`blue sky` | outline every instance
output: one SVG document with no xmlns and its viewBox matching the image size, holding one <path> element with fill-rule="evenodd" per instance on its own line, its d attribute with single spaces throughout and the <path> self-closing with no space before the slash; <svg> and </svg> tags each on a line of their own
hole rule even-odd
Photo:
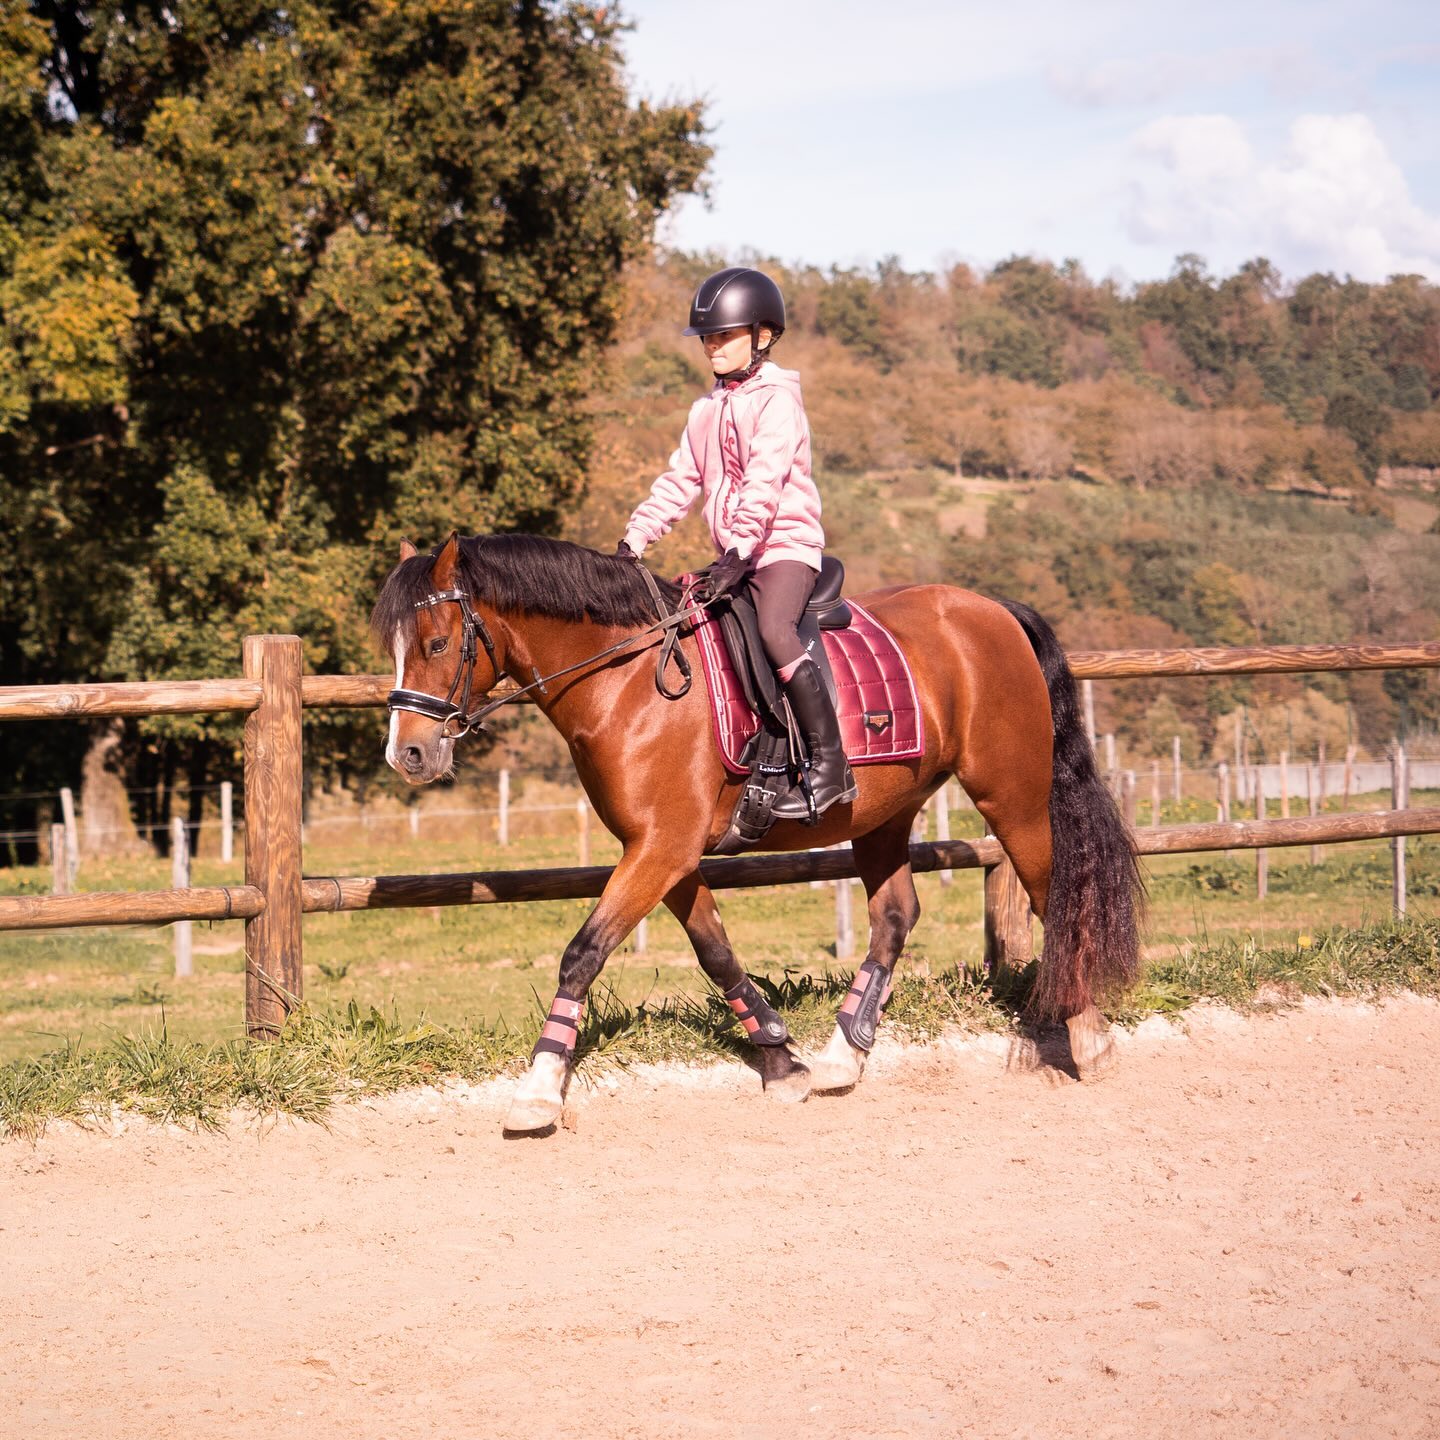
<svg viewBox="0 0 1440 1440">
<path fill-rule="evenodd" d="M 1177 253 L 1197 251 L 1220 273 L 1262 254 L 1292 277 L 1323 269 L 1374 281 L 1396 271 L 1419 271 L 1440 282 L 1440 2 L 1359 4 L 1351 0 L 1210 0 L 1203 8 L 1121 0 L 994 0 L 984 6 L 923 0 L 628 0 L 621 9 L 636 27 L 624 40 L 633 91 L 654 99 L 705 97 L 715 145 L 710 205 L 687 199 L 662 228 L 661 240 L 684 248 L 755 252 L 823 265 L 868 264 L 894 253 L 911 269 L 932 269 L 960 260 L 985 266 L 1014 253 L 1081 260 L 1092 275 L 1138 280 L 1167 274 Z"/>
</svg>

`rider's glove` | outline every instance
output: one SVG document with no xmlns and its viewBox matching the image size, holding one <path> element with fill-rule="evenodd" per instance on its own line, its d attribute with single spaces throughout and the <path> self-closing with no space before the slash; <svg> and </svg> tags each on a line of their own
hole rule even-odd
<svg viewBox="0 0 1440 1440">
<path fill-rule="evenodd" d="M 622 538 L 617 547 L 615 553 L 617 558 L 636 560 L 641 559 L 632 549 L 628 544 L 626 540 Z"/>
<path fill-rule="evenodd" d="M 752 562 L 747 558 L 742 558 L 735 549 L 731 548 L 718 560 L 709 567 L 707 589 L 709 598 L 714 599 L 737 588 L 750 572 Z"/>
</svg>

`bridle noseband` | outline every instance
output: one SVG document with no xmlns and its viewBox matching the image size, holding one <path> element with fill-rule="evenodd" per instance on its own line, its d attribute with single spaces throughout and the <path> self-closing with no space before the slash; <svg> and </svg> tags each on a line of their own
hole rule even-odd
<svg viewBox="0 0 1440 1440">
<path fill-rule="evenodd" d="M 460 663 L 444 699 L 424 692 L 400 688 L 393 689 L 387 696 L 387 710 L 413 712 L 442 723 L 442 738 L 457 740 L 473 730 L 481 728 L 481 720 L 495 705 L 486 705 L 471 715 L 469 708 L 478 656 L 477 639 L 484 647 L 498 682 L 500 674 L 494 641 L 482 617 L 476 614 L 467 591 L 456 588 L 433 592 L 414 606 L 417 611 L 442 603 L 455 603 L 460 606 L 462 621 L 462 643 Z M 459 720 L 459 729 L 451 730 L 451 723 Z M 461 691 L 459 703 L 454 702 L 457 691 Z"/>
</svg>

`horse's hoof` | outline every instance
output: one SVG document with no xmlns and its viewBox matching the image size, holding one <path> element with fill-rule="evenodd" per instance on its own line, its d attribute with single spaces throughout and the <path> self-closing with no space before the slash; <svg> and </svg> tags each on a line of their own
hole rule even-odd
<svg viewBox="0 0 1440 1440">
<path fill-rule="evenodd" d="M 797 1104 L 806 1100 L 811 1092 L 812 1084 L 811 1072 L 806 1066 L 797 1064 L 788 1074 L 767 1081 L 764 1085 L 764 1093 L 767 1098 L 783 1104 Z"/>
<path fill-rule="evenodd" d="M 506 1134 L 532 1134 L 553 1128 L 561 1118 L 564 1103 L 560 1098 L 538 1097 L 525 1098 L 517 1097 L 512 1103 L 505 1118 L 503 1129 Z"/>
<path fill-rule="evenodd" d="M 811 1093 L 830 1094 L 851 1090 L 862 1077 L 864 1066 L 863 1057 L 856 1057 L 851 1063 L 829 1056 L 821 1056 L 811 1066 L 810 1085 Z"/>
<path fill-rule="evenodd" d="M 1119 1050 L 1113 1038 L 1107 1035 L 1083 1055 L 1076 1053 L 1072 1045 L 1072 1055 L 1078 1075 L 1083 1082 L 1092 1083 L 1106 1078 L 1116 1071 L 1120 1060 Z"/>
<path fill-rule="evenodd" d="M 1072 1060 L 1081 1081 L 1094 1082 L 1102 1079 L 1114 1072 L 1119 1060 L 1119 1051 L 1109 1027 L 1093 1005 L 1080 1015 L 1070 1018 L 1067 1022 Z"/>
</svg>

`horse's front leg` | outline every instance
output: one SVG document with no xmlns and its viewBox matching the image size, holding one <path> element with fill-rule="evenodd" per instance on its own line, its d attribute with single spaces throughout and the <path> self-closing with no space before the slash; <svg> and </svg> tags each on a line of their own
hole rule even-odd
<svg viewBox="0 0 1440 1440">
<path fill-rule="evenodd" d="M 810 1071 L 790 1050 L 790 1037 L 783 1020 L 759 992 L 735 956 L 711 892 L 696 871 L 665 895 L 665 903 L 683 926 L 704 972 L 722 993 L 739 1018 L 749 1040 L 756 1048 L 764 1091 L 773 1098 L 787 1102 L 804 1101 L 810 1090 Z"/>
<path fill-rule="evenodd" d="M 693 865 L 665 853 L 669 847 L 653 845 L 629 847 L 609 879 L 598 903 L 565 950 L 560 963 L 558 990 L 531 1056 L 530 1065 L 515 1094 L 503 1125 L 507 1133 L 531 1133 L 549 1129 L 560 1118 L 586 996 L 609 956 Z"/>
</svg>

